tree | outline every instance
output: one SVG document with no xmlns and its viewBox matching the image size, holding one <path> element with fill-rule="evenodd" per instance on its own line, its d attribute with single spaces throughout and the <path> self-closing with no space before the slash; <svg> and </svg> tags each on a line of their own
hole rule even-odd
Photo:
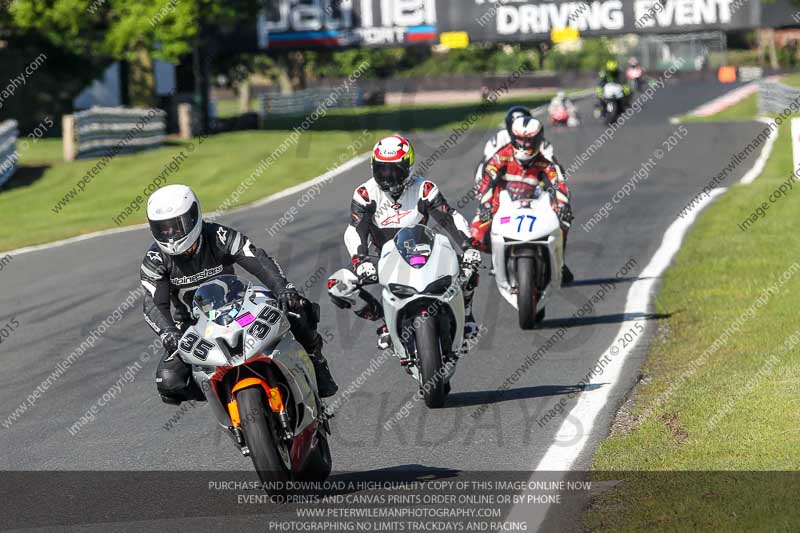
<svg viewBox="0 0 800 533">
<path fill-rule="evenodd" d="M 155 96 L 153 69 L 153 59 L 158 58 L 173 62 L 190 53 L 205 54 L 215 33 L 232 28 L 238 23 L 254 19 L 259 6 L 257 0 L 15 0 L 10 6 L 11 22 L 20 28 L 35 30 L 55 45 L 78 55 L 93 56 L 105 56 L 131 62 L 130 93 L 133 104 L 153 105 Z M 214 25 L 213 33 L 209 26 L 212 21 Z"/>
</svg>

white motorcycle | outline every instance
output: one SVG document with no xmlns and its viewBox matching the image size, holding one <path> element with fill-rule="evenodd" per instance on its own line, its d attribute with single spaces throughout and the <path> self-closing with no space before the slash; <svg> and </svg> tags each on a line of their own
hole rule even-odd
<svg viewBox="0 0 800 533">
<path fill-rule="evenodd" d="M 394 239 L 385 243 L 381 251 L 378 266 L 378 282 L 382 288 L 382 302 L 385 320 L 392 342 L 392 351 L 409 374 L 418 381 L 421 393 L 428 407 L 436 408 L 444 405 L 457 360 L 464 347 L 465 306 L 460 277 L 462 273 L 458 254 L 447 237 L 435 233 L 424 225 L 418 225 L 399 230 Z M 332 275 L 328 283 L 331 296 L 356 304 L 355 296 L 363 285 L 350 269 L 341 269 Z"/>
<path fill-rule="evenodd" d="M 332 463 L 327 437 L 330 433 L 330 427 L 318 394 L 313 364 L 302 346 L 292 336 L 288 320 L 269 291 L 231 275 L 222 275 L 204 284 L 195 293 L 192 310 L 196 324 L 186 330 L 181 339 L 177 355 L 192 368 L 194 380 L 204 392 L 209 405 L 220 425 L 228 432 L 243 455 L 250 456 L 265 489 L 270 490 L 269 482 L 276 484 L 272 490 L 280 490 L 280 483 L 294 479 L 322 481 L 329 475 Z"/>
<path fill-rule="evenodd" d="M 537 187 L 532 199 L 512 199 L 507 190 L 501 191 L 499 199 L 499 208 L 494 216 L 491 229 L 492 261 L 497 287 L 503 297 L 518 310 L 519 324 L 522 329 L 530 329 L 544 318 L 546 303 L 553 291 L 560 287 L 563 262 L 563 238 L 559 221 L 551 205 L 550 195 L 543 192 L 541 187 Z"/>
<path fill-rule="evenodd" d="M 598 110 L 600 114 L 605 120 L 606 124 L 613 124 L 624 111 L 625 105 L 625 95 L 623 85 L 611 82 L 613 83 L 606 83 L 603 87 L 602 108 Z"/>
</svg>

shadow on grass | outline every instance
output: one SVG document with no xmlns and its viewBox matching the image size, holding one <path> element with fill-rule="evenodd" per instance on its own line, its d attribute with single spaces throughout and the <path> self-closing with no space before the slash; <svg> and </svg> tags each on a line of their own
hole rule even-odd
<svg viewBox="0 0 800 533">
<path fill-rule="evenodd" d="M 469 103 L 453 105 L 415 104 L 412 100 L 405 106 L 381 106 L 334 109 L 311 124 L 310 129 L 318 131 L 340 130 L 347 131 L 375 130 L 408 131 L 419 129 L 436 129 L 452 123 L 459 123 L 469 119 L 473 113 L 477 113 L 479 119 L 493 113 L 503 113 L 512 105 L 539 106 L 550 100 L 545 97 L 527 97 L 516 100 L 512 103 L 505 101 L 493 103 Z M 268 116 L 262 125 L 261 130 L 290 130 L 302 124 L 310 115 L 309 114 L 292 116 Z"/>
<path fill-rule="evenodd" d="M 47 165 L 25 165 L 19 167 L 12 177 L 0 187 L 0 191 L 6 191 L 31 185 L 37 181 L 43 176 L 45 172 L 51 166 Z"/>
</svg>

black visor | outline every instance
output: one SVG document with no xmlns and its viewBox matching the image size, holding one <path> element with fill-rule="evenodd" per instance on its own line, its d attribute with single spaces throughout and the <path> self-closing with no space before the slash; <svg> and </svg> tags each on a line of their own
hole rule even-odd
<svg viewBox="0 0 800 533">
<path fill-rule="evenodd" d="M 389 190 L 400 186 L 407 180 L 410 171 L 401 164 L 393 163 L 388 163 L 376 162 L 372 164 L 373 176 L 380 187 L 385 190 Z"/>
<path fill-rule="evenodd" d="M 153 236 L 156 241 L 164 243 L 176 242 L 186 237 L 197 224 L 199 217 L 199 208 L 196 201 L 189 210 L 184 214 L 174 218 L 163 220 L 150 220 L 150 228 Z"/>
<path fill-rule="evenodd" d="M 517 137 L 514 138 L 513 143 L 516 148 L 535 151 L 538 150 L 541 140 L 540 134 L 535 136 L 527 138 Z"/>
</svg>

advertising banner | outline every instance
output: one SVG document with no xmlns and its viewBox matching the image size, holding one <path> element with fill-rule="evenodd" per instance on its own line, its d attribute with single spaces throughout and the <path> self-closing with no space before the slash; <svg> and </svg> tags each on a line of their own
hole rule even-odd
<svg viewBox="0 0 800 533">
<path fill-rule="evenodd" d="M 258 22 L 259 48 L 306 48 L 358 46 L 377 47 L 436 43 L 440 32 L 466 32 L 469 42 L 512 42 L 549 40 L 553 34 L 590 36 L 632 33 L 661 33 L 754 28 L 760 25 L 762 6 L 759 0 L 409 0 L 267 0 Z"/>
</svg>

